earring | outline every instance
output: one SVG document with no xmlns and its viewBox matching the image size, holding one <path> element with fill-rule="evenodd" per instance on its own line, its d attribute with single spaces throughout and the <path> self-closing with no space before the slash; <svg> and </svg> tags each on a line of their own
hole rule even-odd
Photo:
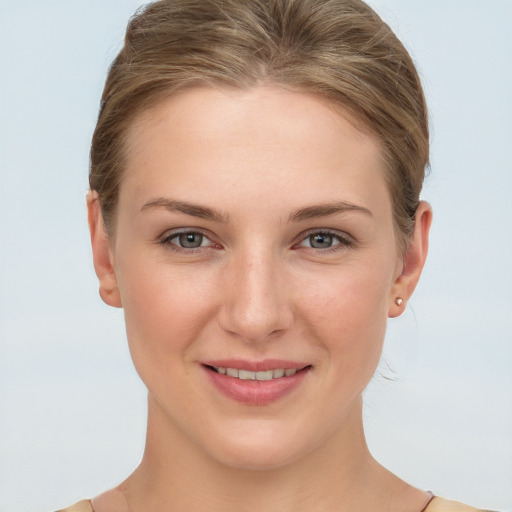
<svg viewBox="0 0 512 512">
<path fill-rule="evenodd" d="M 403 298 L 399 297 L 398 296 L 395 300 L 395 302 L 397 306 L 401 306 L 403 304 L 404 300 Z"/>
</svg>

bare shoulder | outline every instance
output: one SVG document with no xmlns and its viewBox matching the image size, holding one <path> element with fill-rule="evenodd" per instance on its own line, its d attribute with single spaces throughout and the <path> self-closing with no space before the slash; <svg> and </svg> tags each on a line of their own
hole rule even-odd
<svg viewBox="0 0 512 512">
<path fill-rule="evenodd" d="M 430 503 L 424 512 L 493 512 L 479 509 L 457 502 L 448 500 L 442 498 L 436 497 Z"/>
<path fill-rule="evenodd" d="M 83 500 L 67 508 L 56 511 L 57 512 L 102 512 L 107 510 L 110 512 L 126 512 L 128 509 L 123 493 L 118 488 L 107 491 L 91 500 Z"/>
<path fill-rule="evenodd" d="M 92 504 L 91 512 L 128 512 L 129 508 L 123 491 L 124 483 L 117 487 L 103 493 L 91 500 L 91 506 Z"/>
<path fill-rule="evenodd" d="M 90 501 L 88 500 L 82 500 L 75 504 L 70 507 L 56 511 L 59 512 L 93 512 L 92 506 Z"/>
</svg>

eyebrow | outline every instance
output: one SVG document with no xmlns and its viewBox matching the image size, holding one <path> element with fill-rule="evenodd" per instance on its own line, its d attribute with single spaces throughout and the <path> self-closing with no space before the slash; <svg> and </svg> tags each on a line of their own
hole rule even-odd
<svg viewBox="0 0 512 512">
<path fill-rule="evenodd" d="M 229 221 L 229 215 L 208 207 L 183 201 L 170 199 L 161 197 L 152 200 L 144 204 L 140 210 L 143 211 L 153 208 L 162 208 L 170 212 L 177 212 L 211 221 L 226 223 Z M 330 203 L 324 203 L 301 208 L 292 212 L 289 216 L 288 222 L 299 222 L 310 219 L 355 211 L 366 215 L 373 216 L 370 210 L 364 207 L 341 201 Z"/>
<path fill-rule="evenodd" d="M 373 217 L 372 212 L 367 208 L 342 201 L 319 204 L 301 208 L 291 213 L 289 217 L 289 222 L 298 222 L 311 219 L 343 213 L 352 212 L 359 212 Z"/>
<path fill-rule="evenodd" d="M 167 198 L 156 198 L 144 204 L 140 210 L 143 211 L 153 208 L 162 208 L 170 212 L 178 212 L 203 219 L 218 222 L 228 223 L 229 219 L 229 216 L 209 207 L 204 206 L 183 201 L 169 199 Z"/>
</svg>

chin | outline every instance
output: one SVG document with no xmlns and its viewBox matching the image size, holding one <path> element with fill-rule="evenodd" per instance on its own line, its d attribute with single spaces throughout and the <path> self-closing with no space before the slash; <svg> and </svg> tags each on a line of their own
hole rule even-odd
<svg viewBox="0 0 512 512">
<path fill-rule="evenodd" d="M 220 454 L 213 454 L 218 462 L 227 467 L 239 470 L 254 471 L 268 471 L 277 470 L 287 466 L 295 462 L 299 457 L 296 451 L 283 449 L 283 447 L 272 446 L 272 447 L 263 446 L 253 443 L 253 446 L 232 446 L 228 448 Z"/>
<path fill-rule="evenodd" d="M 238 429 L 226 436 L 224 431 L 214 443 L 209 442 L 211 450 L 207 450 L 214 459 L 221 464 L 230 468 L 254 471 L 266 471 L 280 469 L 296 462 L 309 452 L 315 449 L 319 441 L 307 443 L 309 437 L 306 432 L 293 431 L 293 429 L 277 429 L 273 426 L 259 424 L 259 429 L 254 425 L 246 426 L 242 431 Z"/>
</svg>

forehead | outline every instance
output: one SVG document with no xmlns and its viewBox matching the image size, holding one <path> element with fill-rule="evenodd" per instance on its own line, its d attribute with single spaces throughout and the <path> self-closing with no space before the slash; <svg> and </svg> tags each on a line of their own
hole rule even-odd
<svg viewBox="0 0 512 512">
<path fill-rule="evenodd" d="M 364 143 L 380 151 L 380 142 L 361 121 L 343 107 L 326 98 L 304 92 L 295 92 L 276 85 L 266 85 L 245 89 L 223 86 L 216 87 L 210 86 L 199 86 L 182 89 L 171 94 L 137 115 L 127 130 L 127 148 L 128 152 L 135 147 L 141 132 L 166 123 L 167 118 L 172 117 L 177 136 L 179 131 L 185 138 L 190 130 L 207 137 L 208 128 L 213 128 L 212 133 L 217 134 L 220 128 L 241 134 L 242 127 L 246 135 L 267 133 L 274 142 L 278 131 L 282 143 L 284 134 L 289 134 L 290 138 L 308 130 L 322 129 L 323 135 L 327 133 L 324 128 L 328 126 L 332 135 L 337 139 L 341 135 L 348 137 L 359 144 Z M 268 112 L 285 115 L 267 116 Z"/>
<path fill-rule="evenodd" d="M 279 87 L 262 86 L 248 90 L 220 88 L 194 88 L 172 95 L 137 117 L 128 131 L 126 139 L 126 173 L 120 190 L 136 187 L 141 196 L 154 195 L 159 187 L 174 197 L 176 193 L 193 194 L 197 200 L 211 199 L 211 190 L 221 191 L 223 187 L 247 192 L 245 199 L 262 197 L 296 195 L 312 201 L 336 200 L 338 193 L 343 192 L 343 199 L 353 202 L 369 202 L 374 194 L 387 194 L 384 177 L 385 165 L 379 141 L 372 135 L 361 131 L 348 114 L 326 100 L 307 94 L 288 91 Z"/>
</svg>

